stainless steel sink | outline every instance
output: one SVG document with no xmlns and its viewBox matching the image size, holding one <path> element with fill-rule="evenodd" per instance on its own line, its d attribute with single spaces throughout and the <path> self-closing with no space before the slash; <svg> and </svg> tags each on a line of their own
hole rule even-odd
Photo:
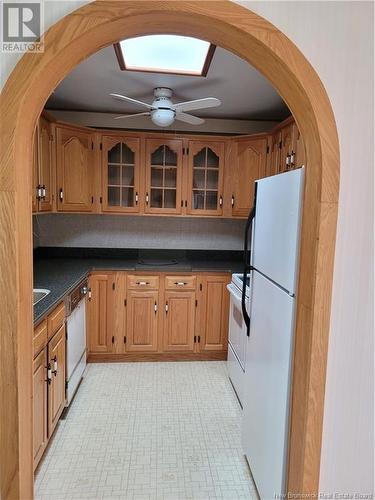
<svg viewBox="0 0 375 500">
<path fill-rule="evenodd" d="M 50 290 L 46 289 L 33 289 L 33 305 L 35 305 L 40 301 L 46 297 L 50 292 Z"/>
</svg>

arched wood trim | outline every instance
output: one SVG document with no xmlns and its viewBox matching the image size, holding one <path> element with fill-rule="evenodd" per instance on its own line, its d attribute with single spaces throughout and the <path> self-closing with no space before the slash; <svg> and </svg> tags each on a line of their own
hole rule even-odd
<svg viewBox="0 0 375 500">
<path fill-rule="evenodd" d="M 317 74 L 293 43 L 274 26 L 256 14 L 229 1 L 115 1 L 101 0 L 89 4 L 66 16 L 49 29 L 45 36 L 45 53 L 24 55 L 8 79 L 1 97 L 0 204 L 0 260 L 1 264 L 0 303 L 1 344 L 0 357 L 1 407 L 0 412 L 1 498 L 32 498 L 32 428 L 31 424 L 32 338 L 32 238 L 31 205 L 32 139 L 34 126 L 47 98 L 60 81 L 84 58 L 104 47 L 126 37 L 161 32 L 184 34 L 206 39 L 233 52 L 249 62 L 268 78 L 292 111 L 305 142 L 307 164 L 303 222 L 292 401 L 288 491 L 310 494 L 318 489 L 326 364 L 328 340 L 339 178 L 339 149 L 335 121 L 327 94 Z"/>
</svg>

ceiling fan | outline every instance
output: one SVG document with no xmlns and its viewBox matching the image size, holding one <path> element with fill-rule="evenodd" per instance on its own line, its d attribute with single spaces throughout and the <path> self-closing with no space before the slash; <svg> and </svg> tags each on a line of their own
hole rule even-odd
<svg viewBox="0 0 375 500">
<path fill-rule="evenodd" d="M 122 119 L 140 116 L 150 116 L 153 123 L 161 127 L 168 127 L 176 120 L 188 123 L 192 125 L 199 125 L 204 123 L 203 119 L 184 112 L 218 106 L 222 104 L 219 99 L 212 97 L 205 98 L 174 104 L 171 99 L 173 92 L 170 88 L 162 87 L 158 87 L 154 89 L 154 101 L 150 104 L 125 96 L 113 93 L 109 94 L 114 98 L 122 100 L 148 108 L 148 111 L 129 115 L 123 115 L 115 117 L 115 119 Z"/>
</svg>

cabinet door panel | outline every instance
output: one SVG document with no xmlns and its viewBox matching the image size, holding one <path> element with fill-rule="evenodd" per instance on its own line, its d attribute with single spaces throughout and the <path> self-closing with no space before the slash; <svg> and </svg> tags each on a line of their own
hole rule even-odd
<svg viewBox="0 0 375 500">
<path fill-rule="evenodd" d="M 199 351 L 227 351 L 229 312 L 229 294 L 226 285 L 230 282 L 231 278 L 229 274 L 213 275 L 207 276 L 202 279 L 202 285 L 200 315 L 200 325 L 199 330 L 200 334 Z"/>
<path fill-rule="evenodd" d="M 96 274 L 89 277 L 89 296 L 87 304 L 87 322 L 88 330 L 87 332 L 89 353 L 108 353 L 113 352 L 114 340 L 113 324 L 114 314 L 113 302 L 114 300 L 114 292 L 113 288 L 114 278 L 113 274 Z"/>
<path fill-rule="evenodd" d="M 38 147 L 38 125 L 34 131 L 33 142 L 33 154 L 32 177 L 32 187 L 31 191 L 32 201 L 32 211 L 37 212 L 39 208 L 39 204 L 37 196 L 37 191 L 39 183 L 39 170 Z"/>
<path fill-rule="evenodd" d="M 291 165 L 290 164 L 290 159 L 293 149 L 293 135 L 294 123 L 290 123 L 281 129 L 281 147 L 280 156 L 281 154 L 280 162 L 280 166 L 279 173 L 281 173 L 289 170 Z"/>
<path fill-rule="evenodd" d="M 47 444 L 47 361 L 47 350 L 45 347 L 35 359 L 33 363 L 33 445 L 34 471 L 37 466 L 42 456 Z"/>
<path fill-rule="evenodd" d="M 66 353 L 65 323 L 50 341 L 48 345 L 48 363 L 51 368 L 52 373 L 51 377 L 51 381 L 48 387 L 48 435 L 51 436 L 65 405 L 65 375 Z"/>
<path fill-rule="evenodd" d="M 129 290 L 127 299 L 126 344 L 126 350 L 130 352 L 137 351 L 141 351 L 148 352 L 157 350 L 158 318 L 158 291 L 139 291 Z"/>
<path fill-rule="evenodd" d="M 241 139 L 237 141 L 234 148 L 235 156 L 232 168 L 233 171 L 232 176 L 232 216 L 246 217 L 254 203 L 254 185 L 255 181 L 265 176 L 267 138 L 261 139 L 249 139 L 245 140 Z"/>
<path fill-rule="evenodd" d="M 293 150 L 295 154 L 294 157 L 294 161 L 292 165 L 293 168 L 297 168 L 301 167 L 305 165 L 305 151 L 304 142 L 302 136 L 299 131 L 296 124 L 294 124 L 293 129 Z"/>
<path fill-rule="evenodd" d="M 188 351 L 192 352 L 194 348 L 195 310 L 195 291 L 189 292 L 167 292 L 165 294 L 165 317 L 163 333 L 163 340 L 164 350 L 169 352 L 174 351 Z"/>
<path fill-rule="evenodd" d="M 92 211 L 92 198 L 94 173 L 92 147 L 92 138 L 90 133 L 57 127 L 57 177 L 58 199 L 57 207 L 59 211 Z"/>
<path fill-rule="evenodd" d="M 53 144 L 52 139 L 52 135 L 50 123 L 41 116 L 39 123 L 39 175 L 40 173 L 39 182 L 43 191 L 39 206 L 39 211 L 52 211 L 53 191 L 53 167 L 52 148 Z"/>
<path fill-rule="evenodd" d="M 178 139 L 146 139 L 146 180 L 145 213 L 172 214 L 181 214 L 182 210 L 182 140 Z"/>
<path fill-rule="evenodd" d="M 200 141 L 189 141 L 189 145 L 188 149 L 189 153 L 188 162 L 189 177 L 188 184 L 187 212 L 191 214 L 202 215 L 222 215 L 223 211 L 223 180 L 224 158 L 224 143 L 220 142 Z"/>
<path fill-rule="evenodd" d="M 112 212 L 139 213 L 140 168 L 140 139 L 123 136 L 102 136 L 102 175 L 103 211 Z"/>
</svg>

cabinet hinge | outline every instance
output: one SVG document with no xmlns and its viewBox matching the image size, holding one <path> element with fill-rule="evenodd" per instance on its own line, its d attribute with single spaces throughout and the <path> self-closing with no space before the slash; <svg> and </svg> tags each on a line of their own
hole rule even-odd
<svg viewBox="0 0 375 500">
<path fill-rule="evenodd" d="M 269 154 L 270 150 L 269 144 L 268 146 L 267 144 L 266 153 L 267 154 Z"/>
<path fill-rule="evenodd" d="M 279 144 L 279 149 L 282 149 L 282 141 L 280 141 Z"/>
<path fill-rule="evenodd" d="M 127 339 L 125 335 L 124 337 L 123 341 L 124 339 L 124 344 L 126 344 Z"/>
<path fill-rule="evenodd" d="M 94 144 L 92 141 L 91 146 L 92 151 L 94 148 Z"/>
<path fill-rule="evenodd" d="M 124 299 L 124 305 L 126 308 L 127 304 L 127 299 Z"/>
<path fill-rule="evenodd" d="M 182 150 L 182 154 L 185 155 L 185 147 L 183 147 Z"/>
<path fill-rule="evenodd" d="M 196 308 L 198 305 L 198 301 L 196 298 L 195 303 Z"/>
<path fill-rule="evenodd" d="M 200 336 L 198 334 L 198 343 L 200 343 Z"/>
<path fill-rule="evenodd" d="M 92 195 L 91 200 L 92 205 L 94 202 L 94 198 Z"/>
<path fill-rule="evenodd" d="M 199 286 L 200 291 L 202 291 L 203 287 L 201 282 Z"/>
<path fill-rule="evenodd" d="M 186 154 L 189 155 L 189 148 L 186 148 Z"/>
<path fill-rule="evenodd" d="M 115 341 L 115 337 L 113 336 L 112 336 L 112 343 L 113 345 Z"/>
<path fill-rule="evenodd" d="M 53 142 L 54 138 L 53 135 L 50 135 L 49 137 L 49 141 L 52 142 Z"/>
<path fill-rule="evenodd" d="M 194 336 L 194 343 L 196 343 L 197 338 L 198 337 Z"/>
<path fill-rule="evenodd" d="M 112 290 L 115 290 L 115 284 L 113 281 L 112 286 Z"/>
<path fill-rule="evenodd" d="M 100 203 L 101 205 L 102 203 L 102 197 L 101 195 L 99 199 Z"/>
<path fill-rule="evenodd" d="M 104 149 L 103 148 L 103 146 L 101 142 L 100 144 L 100 150 Z"/>
</svg>

